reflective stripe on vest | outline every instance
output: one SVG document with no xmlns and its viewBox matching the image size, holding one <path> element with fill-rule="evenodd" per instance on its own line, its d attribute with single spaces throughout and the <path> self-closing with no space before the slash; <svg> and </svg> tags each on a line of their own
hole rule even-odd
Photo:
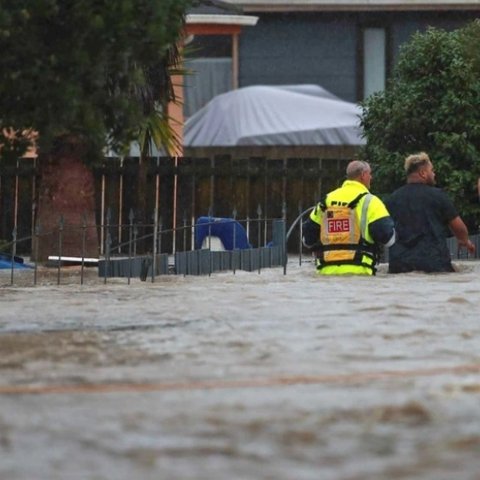
<svg viewBox="0 0 480 480">
<path fill-rule="evenodd" d="M 363 240 L 367 238 L 367 236 L 368 220 L 367 215 L 369 205 L 373 197 L 372 194 L 368 193 L 364 198 L 364 202 L 362 206 L 361 216 L 360 223 L 360 229 Z"/>
</svg>

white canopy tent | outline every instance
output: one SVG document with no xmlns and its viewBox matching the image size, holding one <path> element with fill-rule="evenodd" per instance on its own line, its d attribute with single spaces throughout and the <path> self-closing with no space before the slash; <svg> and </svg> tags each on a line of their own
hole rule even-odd
<svg viewBox="0 0 480 480">
<path fill-rule="evenodd" d="M 365 143 L 360 126 L 361 108 L 356 104 L 344 101 L 317 85 L 294 85 L 290 86 L 250 86 L 231 91 L 217 96 L 185 122 L 184 139 L 184 147 L 278 146 L 339 145 L 359 146 Z"/>
</svg>

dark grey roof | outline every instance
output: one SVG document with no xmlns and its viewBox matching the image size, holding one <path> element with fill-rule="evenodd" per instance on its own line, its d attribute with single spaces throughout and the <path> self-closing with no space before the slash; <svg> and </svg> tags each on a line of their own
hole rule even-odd
<svg viewBox="0 0 480 480">
<path fill-rule="evenodd" d="M 242 10 L 240 6 L 233 5 L 220 0 L 198 0 L 194 2 L 193 7 L 188 10 L 188 14 L 207 14 L 230 15 L 241 14 Z"/>
</svg>

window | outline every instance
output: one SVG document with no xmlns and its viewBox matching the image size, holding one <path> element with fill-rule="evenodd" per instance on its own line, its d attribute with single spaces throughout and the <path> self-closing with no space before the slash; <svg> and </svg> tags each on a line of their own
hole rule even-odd
<svg viewBox="0 0 480 480">
<path fill-rule="evenodd" d="M 184 116 L 188 118 L 205 105 L 213 98 L 218 95 L 227 92 L 231 90 L 233 82 L 232 75 L 232 35 L 195 35 L 192 42 L 188 46 L 191 58 L 187 58 L 185 62 L 185 66 L 191 73 L 184 78 Z"/>
<path fill-rule="evenodd" d="M 386 44 L 387 40 L 386 30 L 383 28 L 363 28 L 363 47 L 363 99 L 376 92 L 384 90 L 386 79 L 386 58 L 387 48 Z"/>
</svg>

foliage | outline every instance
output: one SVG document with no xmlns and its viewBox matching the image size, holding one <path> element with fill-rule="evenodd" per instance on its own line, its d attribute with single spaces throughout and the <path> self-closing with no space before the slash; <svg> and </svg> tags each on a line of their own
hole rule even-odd
<svg viewBox="0 0 480 480">
<path fill-rule="evenodd" d="M 167 111 L 167 106 L 170 101 L 177 101 L 174 94 L 174 86 L 172 82 L 172 77 L 177 76 L 184 76 L 188 74 L 186 70 L 180 67 L 180 63 L 182 55 L 177 44 L 172 44 L 169 48 L 156 71 L 146 72 L 147 83 L 138 93 L 143 106 L 144 120 L 142 125 L 138 132 L 136 139 L 140 147 L 141 156 L 146 157 L 152 154 L 152 147 L 154 144 L 158 151 L 163 148 L 168 152 L 173 152 L 180 146 L 181 140 L 177 136 L 173 128 L 177 120 L 162 113 Z M 165 90 L 165 86 L 167 86 L 168 95 L 163 95 L 159 102 L 158 95 L 154 92 Z M 185 55 L 185 48 L 182 53 Z"/>
<path fill-rule="evenodd" d="M 480 22 L 475 22 L 463 28 L 450 32 L 431 28 L 424 33 L 416 33 L 409 42 L 402 47 L 394 73 L 384 92 L 374 94 L 363 103 L 362 125 L 367 142 L 361 156 L 373 163 L 376 191 L 390 192 L 404 183 L 403 160 L 409 154 L 426 150 L 434 164 L 438 183 L 448 192 L 470 228 L 477 227 L 479 211 L 476 189 L 477 179 L 480 175 L 480 76 Z"/>
<path fill-rule="evenodd" d="M 165 132 L 166 105 L 173 97 L 169 68 L 175 63 L 171 57 L 180 34 L 189 0 L 0 0 L 0 132 L 5 128 L 13 129 L 19 138 L 21 133 L 30 130 L 38 132 L 38 146 L 41 152 L 50 152 L 56 141 L 66 135 L 72 135 L 82 139 L 88 147 L 88 157 L 94 152 L 100 156 L 104 147 L 120 152 L 148 126 L 153 114 L 159 115 Z M 16 156 L 25 149 L 25 138 L 14 142 L 4 139 L 0 133 L 0 142 L 4 144 L 3 155 L 9 150 Z"/>
</svg>

